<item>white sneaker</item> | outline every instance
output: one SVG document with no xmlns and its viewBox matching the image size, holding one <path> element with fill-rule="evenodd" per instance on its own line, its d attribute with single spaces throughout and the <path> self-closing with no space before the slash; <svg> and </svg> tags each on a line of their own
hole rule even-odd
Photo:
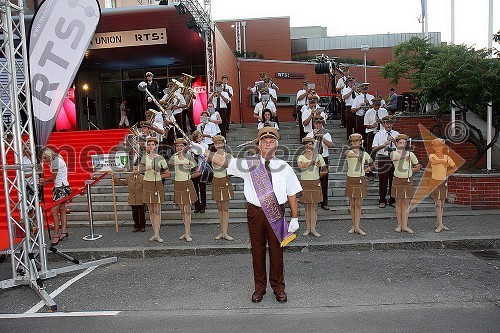
<svg viewBox="0 0 500 333">
<path fill-rule="evenodd" d="M 400 226 L 397 226 L 395 229 L 396 232 L 401 232 L 401 230 L 402 230 Z"/>
</svg>

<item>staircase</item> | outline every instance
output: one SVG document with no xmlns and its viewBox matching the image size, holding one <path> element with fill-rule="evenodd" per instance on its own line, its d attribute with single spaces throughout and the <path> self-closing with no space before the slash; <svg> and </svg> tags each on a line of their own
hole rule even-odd
<svg viewBox="0 0 500 333">
<path fill-rule="evenodd" d="M 340 128 L 340 120 L 328 121 L 327 126 L 332 136 L 335 146 L 330 151 L 330 162 L 329 187 L 328 191 L 330 211 L 318 209 L 318 221 L 337 221 L 341 219 L 349 219 L 348 200 L 345 196 L 345 158 L 343 153 L 347 147 L 344 130 Z M 114 224 L 113 200 L 111 182 L 110 178 L 106 177 L 92 189 L 93 211 L 93 216 L 95 224 Z M 302 152 L 302 146 L 299 142 L 299 131 L 295 123 L 281 123 L 280 129 L 281 137 L 279 144 L 278 156 L 288 161 L 299 174 L 296 159 Z M 238 148 L 237 146 L 255 138 L 257 132 L 255 124 L 248 124 L 243 127 L 239 125 L 233 125 L 228 133 L 227 144 L 233 156 L 242 157 L 246 152 L 244 148 Z M 395 209 L 390 207 L 381 210 L 378 206 L 378 179 L 372 182 L 368 182 L 368 196 L 363 202 L 362 213 L 364 218 L 375 217 L 395 217 Z M 230 201 L 230 219 L 232 223 L 246 221 L 246 201 L 243 194 L 243 182 L 241 178 L 231 177 L 235 192 L 235 198 Z M 162 205 L 162 223 L 182 223 L 181 215 L 178 208 L 173 202 L 173 176 L 165 182 L 166 201 Z M 115 190 L 117 202 L 117 214 L 119 224 L 133 224 L 131 210 L 127 202 L 128 191 L 126 186 L 116 186 Z M 71 213 L 68 217 L 69 224 L 88 224 L 86 196 L 76 196 L 70 206 Z M 218 223 L 218 216 L 215 203 L 211 198 L 211 186 L 207 185 L 207 208 L 204 214 L 192 214 L 192 223 Z M 431 198 L 426 198 L 412 211 L 411 215 L 434 215 L 434 204 Z M 470 210 L 469 207 L 447 204 L 445 212 Z M 422 171 L 414 176 L 416 187 L 423 174 Z M 119 178 L 124 178 L 127 174 L 118 174 Z"/>
<path fill-rule="evenodd" d="M 90 179 L 92 173 L 91 162 L 91 156 L 97 154 L 109 154 L 120 143 L 128 132 L 125 128 L 115 130 L 98 130 L 86 131 L 64 132 L 56 132 L 52 133 L 48 142 L 47 146 L 53 149 L 61 155 L 67 164 L 68 170 L 68 179 L 71 186 L 74 191 L 84 186 L 84 182 Z M 0 181 L 0 250 L 9 246 L 7 219 L 7 215 L 5 207 L 5 195 L 2 178 Z M 49 185 L 44 187 L 44 196 L 47 204 L 52 203 L 52 186 Z M 46 178 L 50 173 L 49 165 L 44 165 L 44 174 Z M 50 223 L 50 214 L 47 214 Z M 79 205 L 74 206 L 79 208 Z"/>
</svg>

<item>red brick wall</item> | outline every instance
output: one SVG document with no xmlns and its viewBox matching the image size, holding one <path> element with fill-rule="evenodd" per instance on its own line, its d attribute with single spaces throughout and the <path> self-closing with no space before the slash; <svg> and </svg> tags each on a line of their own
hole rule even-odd
<svg viewBox="0 0 500 333">
<path fill-rule="evenodd" d="M 215 58 L 216 80 L 221 80 L 222 75 L 228 75 L 229 83 L 233 88 L 234 93 L 231 104 L 231 121 L 238 123 L 240 122 L 239 102 L 238 87 L 238 78 L 237 59 L 232 50 L 218 29 L 216 29 L 215 36 Z"/>
<path fill-rule="evenodd" d="M 449 191 L 448 200 L 453 203 L 463 205 L 468 205 L 475 209 L 496 209 L 500 208 L 500 174 L 493 175 L 451 175 L 448 181 Z"/>
<path fill-rule="evenodd" d="M 401 133 L 407 134 L 410 137 L 414 138 L 418 138 L 422 137 L 419 128 L 419 124 L 423 126 L 430 131 L 432 127 L 437 124 L 434 116 L 424 115 L 422 116 L 401 116 L 397 117 L 397 121 L 394 125 L 394 129 Z M 451 120 L 451 115 L 443 115 L 443 130 L 445 130 L 446 126 Z"/>
<path fill-rule="evenodd" d="M 235 29 L 230 26 L 239 21 L 246 21 L 246 48 L 247 52 L 255 51 L 258 53 L 263 53 L 265 59 L 270 60 L 291 60 L 290 17 L 275 17 L 273 18 L 245 19 L 232 21 L 220 21 L 216 23 L 227 41 L 232 50 L 236 49 Z M 241 29 L 242 47 L 243 50 L 243 26 Z"/>
</svg>

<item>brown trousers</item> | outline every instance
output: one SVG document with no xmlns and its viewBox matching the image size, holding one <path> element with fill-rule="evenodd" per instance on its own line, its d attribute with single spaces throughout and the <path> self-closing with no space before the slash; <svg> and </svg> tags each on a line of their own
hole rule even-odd
<svg viewBox="0 0 500 333">
<path fill-rule="evenodd" d="M 322 190 L 323 200 L 321 204 L 323 206 L 328 206 L 328 195 L 327 197 L 328 191 L 328 179 L 329 171 L 327 174 L 320 178 L 320 181 Z M 323 157 L 326 166 L 329 167 L 329 162 L 328 157 Z"/>
<path fill-rule="evenodd" d="M 254 277 L 255 291 L 264 292 L 267 286 L 266 259 L 266 243 L 268 244 L 270 261 L 270 267 L 269 282 L 272 288 L 275 292 L 284 291 L 285 287 L 284 276 L 284 267 L 283 256 L 284 248 L 280 247 L 280 244 L 269 223 L 262 209 L 261 208 L 248 203 L 247 211 L 247 215 L 249 234 L 251 245 L 252 258 Z M 284 213 L 284 204 L 281 209 Z"/>
<path fill-rule="evenodd" d="M 345 110 L 346 126 L 345 124 L 346 130 L 346 140 L 349 140 L 349 136 L 354 133 L 356 119 L 356 115 L 355 114 L 351 112 L 351 105 L 346 105 Z"/>
</svg>

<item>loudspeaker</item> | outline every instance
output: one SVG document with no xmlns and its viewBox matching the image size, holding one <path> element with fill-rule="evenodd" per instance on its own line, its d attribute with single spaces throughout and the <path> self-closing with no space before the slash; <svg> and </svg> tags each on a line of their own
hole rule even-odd
<svg viewBox="0 0 500 333">
<path fill-rule="evenodd" d="M 328 74 L 332 73 L 332 63 L 330 62 L 326 62 L 324 63 L 319 63 L 315 64 L 315 73 L 318 74 Z"/>
</svg>

